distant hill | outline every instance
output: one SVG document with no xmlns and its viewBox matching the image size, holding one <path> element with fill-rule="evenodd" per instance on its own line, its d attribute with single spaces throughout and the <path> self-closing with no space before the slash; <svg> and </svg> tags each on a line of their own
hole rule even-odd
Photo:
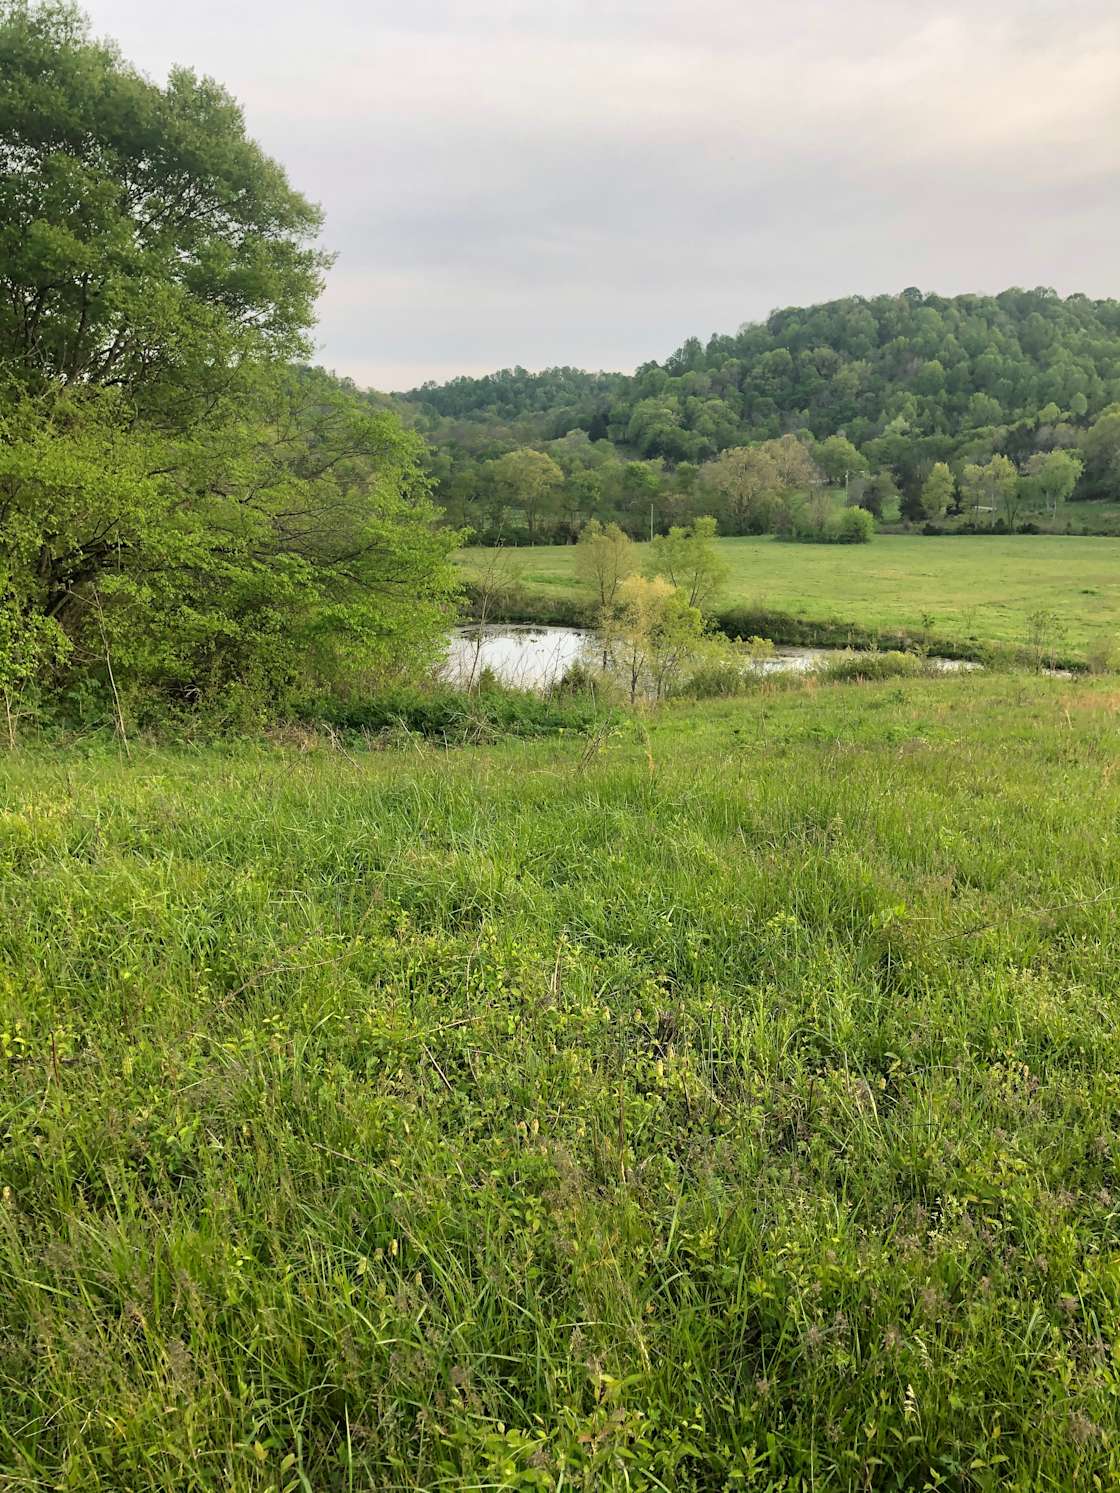
<svg viewBox="0 0 1120 1493">
<path fill-rule="evenodd" d="M 572 432 L 620 463 L 655 463 L 666 489 L 675 471 L 703 465 L 727 449 L 796 432 L 809 446 L 841 433 L 857 447 L 872 470 L 888 471 L 903 493 L 918 490 L 933 461 L 962 465 L 1002 451 L 1021 466 L 1034 451 L 1075 445 L 1101 412 L 1120 402 L 1120 302 L 1038 289 L 945 297 L 908 288 L 900 294 L 840 299 L 816 306 L 785 308 L 729 334 L 689 339 L 662 362 L 651 362 L 628 375 L 555 368 L 532 374 L 521 367 L 412 390 L 394 400 L 434 446 L 433 471 L 444 498 L 465 518 L 486 499 L 486 481 L 478 466 L 520 446 L 543 448 L 567 438 L 555 455 L 568 472 L 578 454 Z M 1113 472 L 1109 461 L 1089 461 L 1078 497 L 1120 496 L 1120 466 Z"/>
<path fill-rule="evenodd" d="M 567 411 L 579 416 L 571 428 L 588 429 L 606 405 L 610 439 L 644 456 L 659 456 L 671 461 L 704 459 L 739 441 L 764 439 L 803 428 L 819 440 L 840 430 L 860 446 L 899 421 L 916 434 L 950 433 L 1033 417 L 1048 406 L 1081 419 L 1120 399 L 1120 302 L 1037 289 L 948 298 L 911 289 L 896 295 L 846 298 L 815 306 L 774 311 L 765 322 L 745 324 L 735 334 L 690 339 L 662 362 L 647 363 L 632 376 L 555 368 L 532 374 L 520 367 L 418 388 L 398 397 L 448 418 L 515 420 L 528 415 L 540 417 L 544 438 L 566 433 L 554 424 Z"/>
</svg>

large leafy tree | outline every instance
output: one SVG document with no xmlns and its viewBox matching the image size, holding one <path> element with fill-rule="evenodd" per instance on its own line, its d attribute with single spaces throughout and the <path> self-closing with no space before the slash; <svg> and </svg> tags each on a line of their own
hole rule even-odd
<svg viewBox="0 0 1120 1493">
<path fill-rule="evenodd" d="M 727 528 L 733 533 L 765 532 L 771 524 L 777 499 L 783 487 L 782 478 L 776 463 L 765 446 L 732 448 L 703 469 L 705 485 L 720 501 Z"/>
<path fill-rule="evenodd" d="M 418 661 L 435 646 L 454 587 L 448 557 L 457 535 L 437 528 L 422 467 L 423 443 L 386 410 L 323 373 L 297 369 L 327 258 L 314 244 L 319 216 L 247 136 L 239 108 L 217 84 L 175 71 L 164 89 L 138 75 L 66 5 L 0 0 L 0 536 L 0 674 L 26 684 L 28 657 L 95 671 L 112 656 L 122 681 L 188 699 L 238 686 L 272 702 L 292 691 L 334 688 Z"/>
<path fill-rule="evenodd" d="M 530 543 L 534 542 L 539 521 L 548 504 L 564 483 L 564 471 L 548 454 L 529 448 L 522 448 L 508 453 L 489 464 L 490 483 L 505 509 L 519 510 L 523 514 L 526 533 Z"/>
<path fill-rule="evenodd" d="M 49 386 L 115 388 L 126 392 L 139 415 L 179 427 L 240 388 L 264 358 L 288 360 L 301 351 L 328 259 L 315 245 L 320 213 L 290 186 L 283 171 L 247 135 L 240 107 L 219 85 L 180 68 L 162 88 L 129 68 L 112 45 L 93 40 L 80 13 L 66 3 L 0 0 L 0 352 L 9 375 L 33 391 Z"/>
<path fill-rule="evenodd" d="M 76 645 L 75 661 L 99 659 L 110 642 L 123 679 L 152 684 L 187 700 L 234 682 L 270 699 L 295 686 L 310 688 L 398 669 L 423 658 L 446 623 L 446 601 L 454 588 L 448 555 L 457 535 L 437 527 L 421 470 L 422 444 L 385 411 L 368 410 L 326 374 L 291 371 L 260 389 L 244 419 L 178 434 L 121 424 L 115 401 L 24 401 L 8 413 L 0 442 L 0 511 L 10 590 L 26 617 L 51 621 Z"/>
</svg>

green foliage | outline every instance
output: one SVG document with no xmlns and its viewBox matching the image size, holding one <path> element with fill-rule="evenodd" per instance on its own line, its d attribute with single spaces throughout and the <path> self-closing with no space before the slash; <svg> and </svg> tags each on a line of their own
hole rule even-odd
<svg viewBox="0 0 1120 1493">
<path fill-rule="evenodd" d="M 366 733 L 409 733 L 446 742 L 488 742 L 504 736 L 529 737 L 587 733 L 606 719 L 602 707 L 596 704 L 593 690 L 577 688 L 574 677 L 548 695 L 504 688 L 487 681 L 469 695 L 458 689 L 410 685 L 380 690 L 366 698 L 346 702 L 328 698 L 316 703 L 309 720 L 324 720 L 348 731 Z"/>
<path fill-rule="evenodd" d="M 828 535 L 834 542 L 844 544 L 860 544 L 869 543 L 875 534 L 875 518 L 865 507 L 846 507 L 835 515 L 829 527 Z"/>
<path fill-rule="evenodd" d="M 9 589 L 8 599 L 0 604 L 0 695 L 3 701 L 8 747 L 15 747 L 17 723 L 28 702 L 27 698 L 41 677 L 63 662 L 69 651 L 69 642 L 56 621 L 23 607 Z"/>
<path fill-rule="evenodd" d="M 95 743 L 0 755 L 0 1041 L 6 1128 L 0 1160 L 0 1395 L 4 1476 L 14 1487 L 248 1493 L 268 1489 L 596 1488 L 608 1493 L 732 1489 L 1112 1489 L 1120 1483 L 1114 1344 L 1120 1336 L 1116 1251 L 1120 842 L 1114 682 L 979 677 L 788 688 L 656 714 L 636 729 L 448 750 L 418 741 L 372 752 L 311 735 L 291 747 L 116 753 Z"/>
<path fill-rule="evenodd" d="M 1036 453 L 1027 464 L 1027 471 L 1052 519 L 1056 517 L 1059 505 L 1064 503 L 1071 497 L 1084 470 L 1084 463 L 1077 455 L 1067 450 L 1055 450 L 1047 453 Z"/>
<path fill-rule="evenodd" d="M 898 678 L 913 678 L 927 672 L 929 667 L 924 659 L 914 654 L 896 651 L 888 651 L 880 653 L 853 654 L 828 660 L 820 671 L 823 679 L 836 683 L 877 681 Z"/>
<path fill-rule="evenodd" d="M 18 687 L 94 684 L 111 670 L 123 696 L 139 713 L 221 698 L 268 712 L 314 690 L 367 688 L 372 678 L 425 666 L 448 617 L 456 580 L 447 559 L 459 536 L 438 527 L 421 464 L 423 444 L 392 415 L 320 372 L 296 370 L 327 258 L 311 244 L 320 218 L 247 135 L 240 109 L 219 86 L 178 69 L 162 89 L 133 70 L 65 4 L 0 0 L 0 527 L 0 606 L 8 634 L 23 639 Z M 8 694 L 17 665 L 6 663 Z"/>
<path fill-rule="evenodd" d="M 564 471 L 546 454 L 527 447 L 509 452 L 488 464 L 487 475 L 497 506 L 494 524 L 499 532 L 504 528 L 508 509 L 515 510 L 523 518 L 525 533 L 529 543 L 533 543 L 536 537 L 538 521 L 553 496 L 564 480 Z"/>
<path fill-rule="evenodd" d="M 1084 436 L 1082 446 L 1085 463 L 1085 486 L 1090 496 L 1120 497 L 1120 408 L 1112 404 L 1091 427 Z"/>
<path fill-rule="evenodd" d="M 1120 636 L 1107 634 L 1093 640 L 1086 652 L 1086 657 L 1090 674 L 1120 673 Z"/>
<path fill-rule="evenodd" d="M 634 571 L 633 543 L 615 522 L 605 526 L 593 518 L 580 533 L 576 555 L 577 573 L 591 591 L 598 612 L 610 611 L 615 605 L 620 585 Z"/>
<path fill-rule="evenodd" d="M 719 502 L 728 532 L 741 534 L 771 532 L 775 524 L 781 494 L 785 485 L 777 465 L 769 451 L 761 445 L 729 449 L 702 469 L 702 479 L 706 487 Z"/>
<path fill-rule="evenodd" d="M 214 82 L 177 68 L 163 89 L 128 66 L 111 45 L 94 41 L 79 13 L 66 3 L 0 2 L 0 303 L 0 359 L 33 393 L 45 388 L 103 386 L 123 390 L 142 416 L 177 428 L 253 382 L 255 367 L 264 359 L 287 360 L 301 351 L 328 259 L 313 245 L 320 214 L 290 187 L 281 168 L 247 136 L 239 106 Z"/>
<path fill-rule="evenodd" d="M 397 397 L 427 408 L 441 416 L 479 420 L 486 417 L 509 420 L 528 414 L 540 414 L 556 419 L 565 411 L 576 417 L 556 435 L 592 420 L 596 409 L 621 380 L 621 375 L 594 374 L 568 367 L 547 369 L 539 373 L 530 373 L 520 366 L 476 378 L 461 376 L 441 385 L 432 381 Z"/>
<path fill-rule="evenodd" d="M 921 491 L 921 511 L 923 516 L 931 520 L 935 520 L 943 516 L 953 501 L 956 489 L 955 478 L 949 466 L 943 462 L 938 462 L 933 465 Z"/>
<path fill-rule="evenodd" d="M 324 376 L 307 374 L 269 383 L 243 420 L 174 435 L 128 425 L 117 393 L 66 395 L 52 405 L 27 399 L 9 411 L 0 445 L 0 503 L 4 515 L 3 560 L 11 593 L 25 613 L 58 623 L 72 644 L 75 668 L 100 668 L 106 641 L 126 691 L 187 701 L 235 687 L 265 701 L 280 701 L 314 684 L 356 688 L 372 674 L 426 664 L 445 625 L 456 581 L 448 558 L 459 536 L 436 527 L 420 473 L 418 444 L 390 414 L 358 408 Z"/>
<path fill-rule="evenodd" d="M 844 483 L 848 478 L 867 471 L 867 461 L 849 439 L 839 434 L 833 434 L 819 444 L 814 453 L 814 459 L 830 483 Z"/>
<path fill-rule="evenodd" d="M 1005 455 L 997 454 L 984 464 L 970 463 L 964 467 L 960 481 L 962 499 L 973 522 L 977 524 L 993 524 L 998 516 L 1003 516 L 1010 527 L 1018 511 L 1016 503 L 1020 479 L 1013 463 Z"/>
<path fill-rule="evenodd" d="M 649 577 L 630 575 L 620 585 L 614 610 L 602 613 L 599 621 L 604 647 L 613 674 L 622 681 L 631 705 L 646 699 L 660 700 L 670 694 L 684 667 L 693 660 L 703 637 L 704 623 L 700 609 L 689 601 L 687 592 L 660 574 Z"/>
<path fill-rule="evenodd" d="M 727 578 L 727 566 L 716 546 L 717 526 L 715 518 L 708 516 L 695 519 L 690 525 L 673 526 L 666 535 L 655 537 L 646 551 L 645 570 L 650 577 L 663 576 L 681 591 L 689 607 L 708 611 Z"/>
</svg>

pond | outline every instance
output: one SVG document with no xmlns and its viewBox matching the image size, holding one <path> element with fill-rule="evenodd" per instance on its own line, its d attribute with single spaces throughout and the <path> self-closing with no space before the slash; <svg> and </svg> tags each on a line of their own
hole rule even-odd
<svg viewBox="0 0 1120 1493">
<path fill-rule="evenodd" d="M 444 675 L 455 684 L 466 688 L 484 670 L 489 670 L 503 684 L 526 689 L 547 689 L 559 681 L 571 666 L 581 662 L 597 668 L 599 660 L 596 634 L 591 630 L 567 627 L 500 623 L 459 628 L 451 636 Z M 776 647 L 773 653 L 746 665 L 761 674 L 807 673 L 832 658 L 842 656 L 842 650 L 802 647 Z M 931 665 L 946 672 L 974 669 L 980 665 L 948 659 L 929 659 Z"/>
<path fill-rule="evenodd" d="M 504 684 L 527 689 L 547 689 L 559 681 L 572 665 L 583 662 L 590 664 L 596 662 L 596 640 L 593 631 L 575 628 L 509 624 L 490 624 L 456 629 L 451 636 L 445 672 L 453 683 L 466 687 L 486 669 Z"/>
</svg>

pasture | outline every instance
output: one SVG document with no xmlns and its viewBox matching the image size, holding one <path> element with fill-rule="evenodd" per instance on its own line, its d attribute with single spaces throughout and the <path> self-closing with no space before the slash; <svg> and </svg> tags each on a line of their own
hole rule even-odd
<svg viewBox="0 0 1120 1493">
<path fill-rule="evenodd" d="M 911 628 L 960 641 L 1023 643 L 1027 637 L 1030 615 L 1041 610 L 1055 613 L 1069 648 L 1082 653 L 1103 638 L 1120 636 L 1120 539 L 1047 535 L 935 536 L 880 534 L 868 545 L 822 545 L 781 542 L 771 537 L 722 539 L 717 543 L 730 574 L 715 606 L 779 611 L 816 621 L 841 621 L 875 629 Z M 508 568 L 530 592 L 546 597 L 582 598 L 585 593 L 576 573 L 576 546 L 546 546 L 510 551 Z M 487 551 L 465 550 L 459 560 L 469 576 L 486 560 Z M 636 555 L 640 564 L 645 547 L 639 544 Z"/>
<path fill-rule="evenodd" d="M 1114 683 L 980 675 L 863 685 L 807 684 L 601 723 L 572 735 L 447 748 L 398 732 L 383 750 L 326 738 L 214 748 L 25 747 L 0 759 L 0 1404 L 0 1485 L 7 1489 L 697 1489 L 1115 1487 L 1120 1479 L 1120 980 L 1120 804 Z M 833 556 L 772 547 L 807 565 Z"/>
</svg>

